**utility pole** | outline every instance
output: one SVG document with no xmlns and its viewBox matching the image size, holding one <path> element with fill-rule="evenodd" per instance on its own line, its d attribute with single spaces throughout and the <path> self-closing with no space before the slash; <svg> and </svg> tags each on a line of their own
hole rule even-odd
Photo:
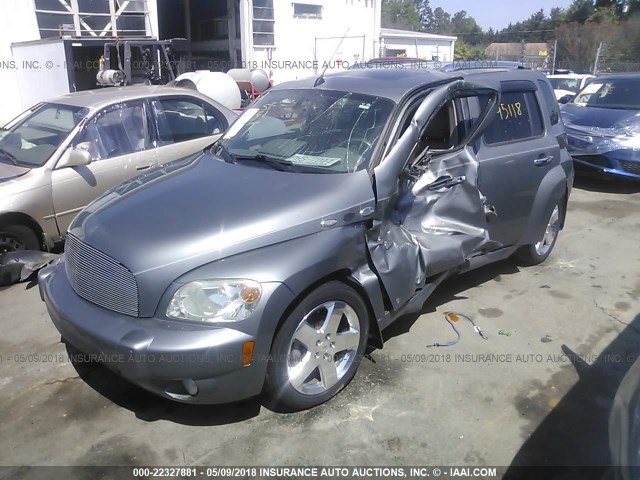
<svg viewBox="0 0 640 480">
<path fill-rule="evenodd" d="M 521 48 L 520 61 L 521 65 L 524 65 L 525 59 L 526 46 L 525 45 L 524 39 L 521 39 Z"/>
<path fill-rule="evenodd" d="M 553 58 L 552 63 L 551 74 L 555 74 L 556 59 L 557 47 L 557 39 L 554 40 L 553 49 Z"/>
<path fill-rule="evenodd" d="M 596 75 L 598 70 L 598 65 L 600 58 L 603 46 L 604 45 L 603 42 L 600 42 L 600 43 L 597 50 L 595 61 L 593 69 L 593 75 Z"/>
</svg>

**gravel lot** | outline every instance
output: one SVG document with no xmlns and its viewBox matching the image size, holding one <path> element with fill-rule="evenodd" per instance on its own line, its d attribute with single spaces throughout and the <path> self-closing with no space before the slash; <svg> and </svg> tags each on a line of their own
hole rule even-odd
<svg viewBox="0 0 640 480">
<path fill-rule="evenodd" d="M 640 350 L 640 185 L 626 185 L 600 180 L 580 180 L 572 193 L 566 226 L 550 259 L 539 267 L 521 268 L 507 261 L 447 281 L 426 304 L 422 314 L 405 317 L 386 331 L 386 348 L 371 352 L 371 360 L 365 359 L 354 381 L 330 403 L 303 413 L 285 415 L 272 413 L 253 400 L 231 405 L 198 407 L 165 401 L 132 386 L 101 367 L 76 368 L 67 361 L 66 352 L 33 283 L 0 289 L 0 418 L 0 465 L 191 465 L 195 464 L 232 465 L 455 465 L 608 464 L 606 432 L 609 405 L 622 376 Z M 455 337 L 441 313 L 450 309 L 471 316 L 489 337 L 483 341 L 464 320 L 457 323 L 463 337 L 455 347 L 427 349 L 427 345 Z M 497 334 L 501 330 L 513 332 L 511 336 Z"/>
</svg>

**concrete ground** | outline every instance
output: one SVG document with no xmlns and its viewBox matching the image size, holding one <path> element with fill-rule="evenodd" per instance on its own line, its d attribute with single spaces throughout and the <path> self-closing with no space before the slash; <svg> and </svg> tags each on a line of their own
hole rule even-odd
<svg viewBox="0 0 640 480">
<path fill-rule="evenodd" d="M 71 364 L 34 285 L 22 284 L 0 290 L 0 465 L 269 465 L 477 465 L 608 464 L 606 418 L 617 384 L 640 350 L 640 247 L 640 185 L 621 185 L 600 180 L 580 181 L 571 198 L 566 226 L 549 261 L 539 267 L 521 268 L 507 261 L 447 281 L 425 306 L 424 314 L 404 318 L 386 330 L 387 344 L 364 361 L 351 385 L 329 403 L 306 412 L 285 415 L 272 413 L 254 400 L 226 406 L 198 407 L 169 402 L 137 389 L 101 367 L 77 372 Z M 463 336 L 457 345 L 447 348 L 426 348 L 430 344 L 455 337 L 442 315 L 447 309 L 470 315 L 489 337 L 483 341 L 463 319 L 457 325 Z M 499 330 L 512 332 L 511 336 L 499 335 Z"/>
</svg>

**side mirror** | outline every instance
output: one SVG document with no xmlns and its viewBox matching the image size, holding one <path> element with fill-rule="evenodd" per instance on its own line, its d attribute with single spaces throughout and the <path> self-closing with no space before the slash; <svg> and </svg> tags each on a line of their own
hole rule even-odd
<svg viewBox="0 0 640 480">
<path fill-rule="evenodd" d="M 92 157 L 89 151 L 88 152 L 89 144 L 86 142 L 79 144 L 73 149 L 64 157 L 59 161 L 56 167 L 57 169 L 80 166 L 88 165 L 92 162 Z"/>
<path fill-rule="evenodd" d="M 565 104 L 569 102 L 569 101 L 575 96 L 571 94 L 567 94 L 559 99 L 558 102 L 561 104 Z"/>
</svg>

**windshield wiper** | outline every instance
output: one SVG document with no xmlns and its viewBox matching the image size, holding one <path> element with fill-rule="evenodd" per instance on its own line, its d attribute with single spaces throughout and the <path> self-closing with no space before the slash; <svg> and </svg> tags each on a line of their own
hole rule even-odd
<svg viewBox="0 0 640 480">
<path fill-rule="evenodd" d="M 286 160 L 269 157 L 263 154 L 258 154 L 254 156 L 249 155 L 245 155 L 235 156 L 236 160 L 254 161 L 267 164 L 277 170 L 281 171 L 285 171 L 288 169 L 284 167 L 290 167 L 294 165 L 294 163 L 290 161 Z"/>
<path fill-rule="evenodd" d="M 5 157 L 7 158 L 16 166 L 18 165 L 18 161 L 16 157 L 14 155 L 7 151 L 1 148 L 0 149 L 0 155 Z"/>
<path fill-rule="evenodd" d="M 222 156 L 224 160 L 228 163 L 235 163 L 236 158 L 235 157 L 222 142 L 218 141 L 213 144 L 213 152 L 217 155 Z"/>
</svg>

